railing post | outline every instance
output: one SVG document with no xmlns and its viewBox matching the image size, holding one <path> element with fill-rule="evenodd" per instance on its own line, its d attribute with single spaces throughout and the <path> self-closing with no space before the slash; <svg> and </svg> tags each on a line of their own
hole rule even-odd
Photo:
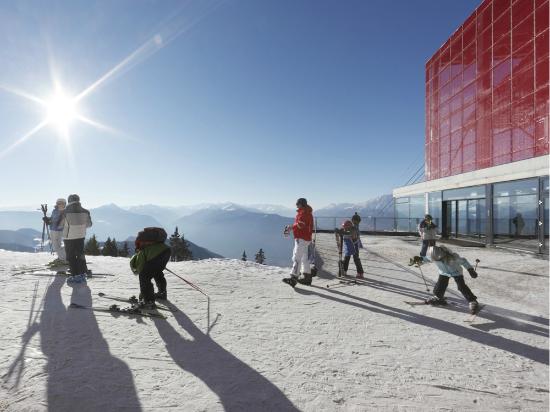
<svg viewBox="0 0 550 412">
<path fill-rule="evenodd" d="M 378 218 L 374 217 L 373 220 L 374 232 L 376 232 L 376 219 Z"/>
</svg>

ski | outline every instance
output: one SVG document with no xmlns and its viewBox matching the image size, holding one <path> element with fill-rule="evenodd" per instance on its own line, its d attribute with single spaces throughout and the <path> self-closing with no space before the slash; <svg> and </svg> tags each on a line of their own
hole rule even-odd
<svg viewBox="0 0 550 412">
<path fill-rule="evenodd" d="M 467 323 L 471 323 L 475 321 L 478 315 L 485 306 L 486 305 L 479 305 L 477 310 L 475 312 L 471 314 L 463 321 Z"/>
<path fill-rule="evenodd" d="M 133 303 L 137 303 L 137 299 L 134 296 L 130 298 L 126 298 L 115 296 L 110 296 L 102 292 L 99 292 L 98 295 L 100 297 L 120 302 L 128 303 L 132 304 Z M 156 304 L 156 308 L 160 310 L 172 312 L 176 312 L 177 310 L 178 309 L 173 309 L 166 306 L 155 303 Z"/>
<path fill-rule="evenodd" d="M 326 288 L 329 288 L 342 287 L 349 286 L 357 285 L 360 283 L 350 280 L 341 280 L 336 283 L 328 284 L 327 283 Z"/>
<path fill-rule="evenodd" d="M 423 300 L 417 300 L 413 301 L 405 301 L 403 302 L 411 306 L 426 305 L 436 307 L 440 307 L 453 306 L 457 307 L 460 306 L 456 303 L 447 301 L 447 304 L 441 305 L 430 305 Z"/>
<path fill-rule="evenodd" d="M 130 307 L 126 308 L 121 308 L 117 305 L 113 305 L 110 307 L 93 307 L 81 305 L 75 303 L 71 303 L 68 308 L 84 309 L 101 312 L 105 312 L 119 314 L 132 315 L 155 318 L 167 319 L 167 317 L 159 313 L 150 312 Z"/>
</svg>

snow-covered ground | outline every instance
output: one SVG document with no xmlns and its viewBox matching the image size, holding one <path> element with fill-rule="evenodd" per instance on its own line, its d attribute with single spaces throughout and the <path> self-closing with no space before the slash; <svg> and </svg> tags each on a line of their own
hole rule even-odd
<svg viewBox="0 0 550 412">
<path fill-rule="evenodd" d="M 441 308 L 410 306 L 404 302 L 428 295 L 417 269 L 405 266 L 409 257 L 419 252 L 417 240 L 385 237 L 366 237 L 367 251 L 361 252 L 368 280 L 365 285 L 340 285 L 332 278 L 336 265 L 336 249 L 333 235 L 317 235 L 318 253 L 324 268 L 311 287 L 299 286 L 294 290 L 281 282 L 288 270 L 234 260 L 219 259 L 168 264 L 172 270 L 203 288 L 210 296 L 209 306 L 205 297 L 168 273 L 170 306 L 179 309 L 163 320 L 68 308 L 71 302 L 105 308 L 114 302 L 98 296 L 99 292 L 126 297 L 138 293 L 138 280 L 129 271 L 127 258 L 89 257 L 92 271 L 116 276 L 92 277 L 85 286 L 68 287 L 64 277 L 16 273 L 24 266 L 41 265 L 52 259 L 50 255 L 0 251 L 0 307 L 2 331 L 0 338 L 0 411 L 41 410 L 60 411 L 163 410 L 186 411 L 290 411 L 385 411 L 463 410 L 478 411 L 548 411 L 548 262 L 534 257 L 491 249 L 453 248 L 472 261 L 479 257 L 479 279 L 465 279 L 479 299 L 487 305 L 472 325 L 465 323 L 467 308 L 451 280 L 447 297 L 460 305 Z M 435 268 L 425 264 L 422 270 L 430 283 L 437 278 Z"/>
</svg>

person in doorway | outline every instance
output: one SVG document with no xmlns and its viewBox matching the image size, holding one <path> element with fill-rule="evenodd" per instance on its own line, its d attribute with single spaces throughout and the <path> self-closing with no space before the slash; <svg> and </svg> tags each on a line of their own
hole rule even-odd
<svg viewBox="0 0 550 412">
<path fill-rule="evenodd" d="M 353 257 L 357 272 L 356 278 L 360 279 L 364 279 L 364 271 L 359 255 L 359 251 L 363 246 L 359 235 L 359 231 L 352 221 L 347 220 L 342 223 L 342 235 L 344 254 L 343 266 L 344 276 L 347 276 L 347 271 L 349 267 L 349 263 L 352 256 Z"/>
<path fill-rule="evenodd" d="M 306 198 L 299 198 L 296 203 L 297 211 L 294 223 L 292 226 L 292 230 L 294 237 L 294 246 L 292 259 L 293 264 L 290 276 L 282 280 L 293 287 L 298 283 L 306 285 L 311 285 L 312 277 L 310 267 L 310 262 L 308 258 L 308 249 L 312 240 L 313 224 L 313 210 L 307 203 Z M 300 270 L 302 270 L 302 275 L 300 278 Z"/>
<path fill-rule="evenodd" d="M 415 263 L 420 265 L 425 262 L 432 262 L 436 264 L 439 272 L 439 276 L 433 291 L 434 296 L 426 300 L 426 303 L 432 305 L 446 305 L 447 303 L 444 297 L 450 278 L 454 279 L 460 292 L 469 303 L 470 313 L 475 314 L 479 309 L 477 298 L 466 284 L 464 279 L 462 267 L 466 269 L 472 278 L 477 278 L 478 274 L 468 261 L 457 253 L 453 252 L 445 246 L 429 246 L 427 256 L 415 256 L 413 259 Z"/>
<path fill-rule="evenodd" d="M 65 249 L 62 243 L 65 218 L 65 213 L 66 201 L 62 198 L 58 198 L 54 209 L 50 217 L 44 221 L 49 225 L 51 243 L 53 252 L 57 254 L 57 258 L 47 265 L 54 267 L 67 265 Z"/>
<path fill-rule="evenodd" d="M 433 218 L 430 214 L 426 214 L 424 219 L 420 223 L 418 226 L 418 232 L 421 238 L 422 244 L 420 255 L 425 258 L 428 247 L 436 245 L 436 238 L 437 225 L 433 222 Z"/>
<path fill-rule="evenodd" d="M 81 206 L 80 199 L 77 194 L 71 194 L 68 198 L 68 203 L 65 212 L 65 219 L 63 233 L 64 242 L 65 246 L 66 258 L 69 264 L 71 275 L 68 279 L 67 282 L 85 282 L 88 271 L 84 251 L 84 244 L 86 233 L 86 229 L 92 226 L 92 222 L 90 212 Z"/>
</svg>

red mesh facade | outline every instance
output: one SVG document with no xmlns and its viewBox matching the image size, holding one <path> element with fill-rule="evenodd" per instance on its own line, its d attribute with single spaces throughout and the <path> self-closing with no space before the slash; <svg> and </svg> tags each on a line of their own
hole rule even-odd
<svg viewBox="0 0 550 412">
<path fill-rule="evenodd" d="M 549 149 L 549 0 L 485 0 L 433 56 L 426 64 L 426 136 L 425 143 L 426 179 L 431 180 L 547 154 Z"/>
</svg>

